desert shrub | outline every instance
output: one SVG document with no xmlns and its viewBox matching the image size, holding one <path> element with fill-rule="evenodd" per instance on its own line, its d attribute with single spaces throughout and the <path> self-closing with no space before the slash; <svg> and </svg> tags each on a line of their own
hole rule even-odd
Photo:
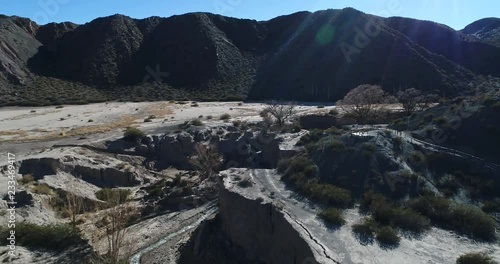
<svg viewBox="0 0 500 264">
<path fill-rule="evenodd" d="M 325 130 L 324 129 L 324 133 L 334 135 L 338 135 L 336 136 L 343 134 L 344 132 L 343 130 L 336 128 L 338 127 L 333 126 L 329 128 Z"/>
<path fill-rule="evenodd" d="M 331 109 L 329 112 L 330 115 L 335 116 L 339 115 L 339 111 L 335 109 Z"/>
<path fill-rule="evenodd" d="M 253 186 L 253 184 L 252 180 L 248 177 L 246 177 L 242 178 L 238 183 L 238 186 L 242 188 L 247 188 Z"/>
<path fill-rule="evenodd" d="M 204 125 L 203 121 L 202 121 L 199 119 L 194 119 L 190 121 L 191 125 L 196 126 L 202 126 Z"/>
<path fill-rule="evenodd" d="M 403 229 L 415 232 L 421 232 L 429 228 L 430 224 L 430 220 L 426 217 L 418 213 L 411 209 L 407 208 L 394 208 L 391 214 L 392 214 L 391 221 L 393 225 Z"/>
<path fill-rule="evenodd" d="M 299 155 L 288 159 L 283 159 L 278 162 L 278 172 L 283 173 L 285 177 L 289 178 L 292 175 L 297 173 L 302 172 L 309 166 L 315 166 L 315 164 L 307 157 L 303 155 Z"/>
<path fill-rule="evenodd" d="M 376 238 L 380 243 L 390 245 L 395 245 L 399 244 L 400 240 L 400 238 L 397 232 L 392 228 L 388 226 L 384 226 L 377 231 Z"/>
<path fill-rule="evenodd" d="M 229 120 L 230 118 L 231 120 L 231 115 L 227 113 L 223 114 L 222 114 L 219 119 L 225 121 Z"/>
<path fill-rule="evenodd" d="M 39 194 L 48 195 L 52 193 L 51 191 L 52 189 L 46 184 L 44 183 L 36 185 L 33 189 L 33 192 Z"/>
<path fill-rule="evenodd" d="M 457 264 L 495 264 L 495 263 L 490 256 L 489 256 L 485 253 L 468 253 L 459 257 L 456 261 Z"/>
<path fill-rule="evenodd" d="M 21 184 L 27 184 L 35 181 L 34 176 L 33 178 L 32 174 L 27 174 L 23 175 L 21 179 L 17 181 Z"/>
<path fill-rule="evenodd" d="M 457 180 L 452 174 L 441 179 L 437 182 L 437 186 L 440 191 L 443 192 L 444 195 L 448 197 L 453 195 L 457 192 L 460 187 L 460 186 Z"/>
<path fill-rule="evenodd" d="M 421 197 L 410 202 L 410 207 L 416 211 L 428 217 L 433 221 L 440 222 L 446 222 L 449 218 L 449 213 L 451 209 L 451 203 L 448 199 L 431 195 L 425 195 Z"/>
<path fill-rule="evenodd" d="M 337 207 L 344 208 L 349 207 L 352 202 L 352 199 L 350 191 L 330 184 L 308 183 L 299 182 L 298 187 L 303 193 L 308 194 L 314 199 Z"/>
<path fill-rule="evenodd" d="M 121 204 L 126 202 L 128 198 L 128 197 L 131 193 L 131 191 L 127 189 L 112 189 L 105 188 L 105 189 L 98 190 L 95 194 L 98 199 L 110 203 L 116 203 Z"/>
<path fill-rule="evenodd" d="M 418 212 L 409 208 L 397 207 L 380 194 L 370 191 L 365 193 L 361 201 L 361 208 L 368 209 L 376 221 L 383 224 L 397 227 L 414 232 L 421 232 L 429 228 L 430 224 L 429 219 Z"/>
<path fill-rule="evenodd" d="M 403 141 L 402 137 L 398 137 L 400 136 L 392 138 L 392 141 L 395 146 L 401 146 L 403 142 Z"/>
<path fill-rule="evenodd" d="M 241 125 L 242 121 L 238 120 L 236 120 L 232 122 L 233 126 L 238 127 Z"/>
<path fill-rule="evenodd" d="M 475 237 L 486 240 L 495 240 L 495 230 L 496 224 L 493 218 L 479 209 L 472 206 L 455 204 L 444 198 L 428 195 L 427 195 L 412 201 L 411 206 L 414 210 L 426 216 L 438 224 L 446 228 L 462 232 Z"/>
<path fill-rule="evenodd" d="M 479 209 L 471 206 L 461 205 L 457 205 L 452 210 L 452 218 L 451 224 L 454 228 L 458 230 L 482 239 L 491 241 L 495 239 L 496 222 L 492 217 L 486 214 Z"/>
<path fill-rule="evenodd" d="M 491 201 L 486 201 L 481 208 L 484 212 L 489 212 L 487 213 L 496 212 L 500 212 L 500 204 L 499 202 Z"/>
<path fill-rule="evenodd" d="M 311 153 L 321 151 L 333 151 L 337 152 L 341 151 L 345 149 L 345 143 L 340 140 L 334 136 L 326 136 L 328 137 L 321 138 L 318 142 L 314 143 L 311 143 L 306 145 L 306 149 Z"/>
<path fill-rule="evenodd" d="M 304 146 L 310 143 L 316 142 L 322 138 L 323 136 L 323 132 L 318 130 L 313 130 L 306 134 L 300 138 L 296 145 L 299 146 Z"/>
<path fill-rule="evenodd" d="M 145 135 L 142 131 L 137 128 L 131 127 L 129 127 L 125 130 L 124 135 L 124 140 L 131 142 L 135 142 L 143 138 Z"/>
<path fill-rule="evenodd" d="M 409 158 L 410 162 L 414 165 L 419 166 L 426 163 L 426 161 L 427 161 L 425 156 L 422 152 L 418 151 L 415 151 L 411 153 Z"/>
<path fill-rule="evenodd" d="M 377 229 L 377 223 L 373 219 L 369 217 L 366 217 L 357 223 L 352 225 L 352 231 L 356 234 L 363 237 L 373 237 Z"/>
<path fill-rule="evenodd" d="M 16 223 L 15 230 L 16 245 L 32 248 L 40 248 L 59 251 L 62 251 L 67 248 L 85 242 L 82 238 L 79 229 L 75 226 L 68 223 L 45 225 L 38 225 L 22 222 L 24 223 Z M 3 227 L 0 231 L 1 236 L 5 238 L 9 237 L 10 230 Z M 0 245 L 7 245 L 8 240 L 2 239 Z"/>
<path fill-rule="evenodd" d="M 343 208 L 347 207 L 351 204 L 352 200 L 350 191 L 338 187 L 330 184 L 325 184 L 319 183 L 315 177 L 318 172 L 317 166 L 307 157 L 303 155 L 299 155 L 288 159 L 283 159 L 278 164 L 278 172 L 283 173 L 283 178 L 291 182 L 299 193 L 309 196 L 314 200 L 320 201 L 334 206 Z"/>
<path fill-rule="evenodd" d="M 328 223 L 339 226 L 345 224 L 345 221 L 342 214 L 342 211 L 336 208 L 331 208 L 324 210 L 318 214 L 318 217 L 322 219 Z"/>
</svg>

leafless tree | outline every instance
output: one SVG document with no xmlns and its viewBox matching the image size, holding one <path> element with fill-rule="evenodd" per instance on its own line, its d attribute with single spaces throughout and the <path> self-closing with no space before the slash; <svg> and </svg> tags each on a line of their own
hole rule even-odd
<svg viewBox="0 0 500 264">
<path fill-rule="evenodd" d="M 206 145 L 198 142 L 194 149 L 194 155 L 191 159 L 191 164 L 198 170 L 202 173 L 202 176 L 207 178 L 212 176 L 217 173 L 220 168 L 222 164 L 223 159 L 221 155 L 218 151 L 216 146 L 214 144 L 210 144 Z"/>
<path fill-rule="evenodd" d="M 375 109 L 380 108 L 380 104 L 384 104 L 393 103 L 396 101 L 394 97 L 387 95 L 383 90 L 381 86 L 377 85 L 373 85 L 363 84 L 353 89 L 341 100 L 337 102 L 337 105 L 347 114 L 354 117 L 359 121 L 365 121 L 366 119 Z"/>
<path fill-rule="evenodd" d="M 286 122 L 294 117 L 296 113 L 295 109 L 296 107 L 296 103 L 292 102 L 273 101 L 269 103 L 269 105 L 264 110 L 261 114 L 264 120 L 270 117 L 275 120 L 276 125 L 280 127 L 282 127 Z"/>
<path fill-rule="evenodd" d="M 422 103 L 424 100 L 424 98 L 421 91 L 414 88 L 410 88 L 398 92 L 397 97 L 403 108 L 406 114 L 409 115 L 413 114 L 417 109 L 418 105 Z"/>
<path fill-rule="evenodd" d="M 67 181 L 66 184 L 68 188 L 68 191 L 63 192 L 64 196 L 62 197 L 64 201 L 64 206 L 66 209 L 71 218 L 71 223 L 72 225 L 76 225 L 77 219 L 76 219 L 78 214 L 81 214 L 85 212 L 84 203 L 84 201 L 82 197 L 72 192 L 77 190 L 77 188 L 74 181 Z"/>
<path fill-rule="evenodd" d="M 125 204 L 120 204 L 119 198 L 115 200 L 117 201 L 112 202 L 112 207 L 107 210 L 105 215 L 109 222 L 106 228 L 106 232 L 108 244 L 108 249 L 107 253 L 105 257 L 105 262 L 111 264 L 120 263 L 120 253 L 127 253 L 122 250 L 125 244 L 125 239 L 127 231 L 126 226 L 130 218 L 135 212 L 133 208 L 129 205 Z"/>
</svg>

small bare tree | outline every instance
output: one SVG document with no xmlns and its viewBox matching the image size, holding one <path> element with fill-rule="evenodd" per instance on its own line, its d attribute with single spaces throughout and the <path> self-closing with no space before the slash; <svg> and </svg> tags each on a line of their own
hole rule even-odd
<svg viewBox="0 0 500 264">
<path fill-rule="evenodd" d="M 68 187 L 68 191 L 64 191 L 64 206 L 71 218 L 71 223 L 72 225 L 76 225 L 77 219 L 76 219 L 78 214 L 81 214 L 85 212 L 84 203 L 84 201 L 82 197 L 71 191 L 77 191 L 77 188 L 74 181 L 70 180 L 66 182 L 66 186 Z"/>
<path fill-rule="evenodd" d="M 368 116 L 377 108 L 380 107 L 380 104 L 385 104 L 392 103 L 396 101 L 394 97 L 387 95 L 383 90 L 381 86 L 377 85 L 373 85 L 363 84 L 353 89 L 341 100 L 337 102 L 337 105 L 347 114 L 356 118 L 357 121 L 365 121 Z"/>
<path fill-rule="evenodd" d="M 109 222 L 106 226 L 106 234 L 108 245 L 107 253 L 104 257 L 103 261 L 106 263 L 113 264 L 121 263 L 121 254 L 125 253 L 127 257 L 128 255 L 124 252 L 125 240 L 127 231 L 126 227 L 128 222 L 132 215 L 136 213 L 135 209 L 131 206 L 127 204 L 121 204 L 118 195 L 111 203 L 111 207 L 106 210 L 105 216 Z"/>
<path fill-rule="evenodd" d="M 398 92 L 397 97 L 403 108 L 406 114 L 409 115 L 413 114 L 417 109 L 417 108 L 424 100 L 424 98 L 421 91 L 414 88 L 410 88 Z"/>
<path fill-rule="evenodd" d="M 206 145 L 199 142 L 194 148 L 194 155 L 191 159 L 191 163 L 196 169 L 200 171 L 203 177 L 208 178 L 212 176 L 218 172 L 222 164 L 223 159 L 221 155 L 218 151 L 216 146 L 214 144 L 210 144 Z"/>
<path fill-rule="evenodd" d="M 271 101 L 268 107 L 263 110 L 261 114 L 264 120 L 271 118 L 275 120 L 276 125 L 281 127 L 289 120 L 293 118 L 296 114 L 295 107 L 296 109 L 296 103 L 292 102 Z"/>
</svg>

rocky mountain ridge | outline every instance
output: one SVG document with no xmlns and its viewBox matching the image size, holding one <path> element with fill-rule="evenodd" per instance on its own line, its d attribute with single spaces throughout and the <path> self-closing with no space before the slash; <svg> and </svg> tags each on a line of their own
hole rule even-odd
<svg viewBox="0 0 500 264">
<path fill-rule="evenodd" d="M 425 90 L 436 90 L 454 95 L 467 89 L 469 83 L 479 75 L 500 76 L 500 48 L 497 44 L 499 27 L 498 19 L 493 18 L 477 21 L 459 32 L 437 23 L 399 17 L 383 18 L 363 13 L 351 8 L 313 12 L 301 12 L 264 21 L 231 18 L 207 13 L 192 13 L 165 18 L 153 17 L 140 20 L 121 15 L 99 18 L 83 25 L 78 25 L 68 22 L 41 26 L 26 18 L 0 16 L 0 88 L 8 95 L 1 101 L 2 105 L 30 104 L 35 105 L 69 103 L 82 99 L 89 101 L 121 99 L 126 100 L 163 100 L 190 97 L 200 100 L 229 99 L 256 99 L 337 100 L 353 87 L 363 83 L 383 84 L 388 91 L 413 86 Z M 47 94 L 57 94 L 55 99 L 45 98 Z"/>
</svg>

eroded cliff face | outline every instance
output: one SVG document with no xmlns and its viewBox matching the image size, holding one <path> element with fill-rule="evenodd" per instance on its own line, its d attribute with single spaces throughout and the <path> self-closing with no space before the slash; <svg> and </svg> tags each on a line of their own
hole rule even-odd
<svg viewBox="0 0 500 264">
<path fill-rule="evenodd" d="M 255 185 L 243 188 L 237 184 L 241 181 L 237 173 L 230 176 L 224 176 L 220 179 L 219 206 L 220 210 L 218 215 L 213 219 L 204 222 L 193 234 L 188 243 L 183 247 L 179 263 L 186 264 L 197 263 L 201 260 L 205 263 L 236 263 L 240 264 L 253 263 L 280 264 L 284 263 L 291 264 L 332 263 L 335 262 L 323 259 L 318 252 L 322 250 L 312 247 L 307 234 L 300 232 L 301 228 L 276 205 L 266 198 L 259 196 L 260 192 Z"/>
</svg>

